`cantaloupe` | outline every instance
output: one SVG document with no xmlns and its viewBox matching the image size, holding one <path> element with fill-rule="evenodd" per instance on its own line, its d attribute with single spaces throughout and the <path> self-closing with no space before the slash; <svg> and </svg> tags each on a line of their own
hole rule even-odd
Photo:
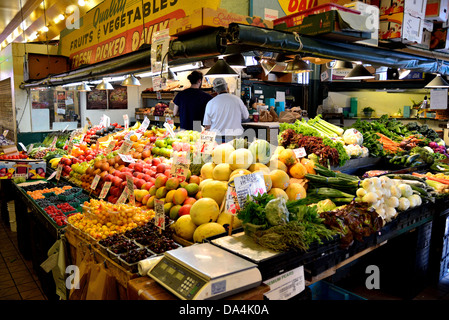
<svg viewBox="0 0 449 320">
<path fill-rule="evenodd" d="M 281 162 L 283 162 L 286 166 L 290 166 L 296 163 L 297 161 L 296 155 L 293 150 L 294 149 L 284 149 L 279 153 L 278 158 Z"/>
<path fill-rule="evenodd" d="M 225 180 L 227 181 L 229 178 L 231 173 L 231 169 L 229 164 L 225 163 L 220 163 L 215 166 L 212 173 L 212 176 L 214 180 L 220 180 L 224 181 Z"/>
<path fill-rule="evenodd" d="M 226 232 L 225 228 L 221 224 L 214 222 L 209 222 L 211 223 L 206 223 L 198 226 L 195 230 L 194 234 L 193 235 L 193 241 L 197 243 L 203 242 L 204 239 Z"/>
<path fill-rule="evenodd" d="M 306 167 L 302 164 L 300 162 L 296 162 L 295 164 L 291 166 L 288 170 L 289 174 L 294 178 L 300 179 L 304 178 L 305 174 L 307 174 L 308 173 Z"/>
<path fill-rule="evenodd" d="M 247 149 L 237 149 L 230 154 L 228 158 L 227 163 L 230 164 L 232 170 L 241 169 L 248 169 L 250 165 L 254 162 L 254 159 L 252 153 Z"/>
<path fill-rule="evenodd" d="M 284 190 L 279 188 L 271 188 L 271 190 L 267 193 L 271 195 L 272 195 L 277 198 L 279 197 L 283 197 L 286 201 L 289 200 L 288 196 Z"/>
<path fill-rule="evenodd" d="M 226 163 L 227 160 L 230 154 L 234 151 L 235 151 L 234 147 L 231 144 L 227 143 L 223 143 L 223 144 L 216 146 L 212 152 L 212 159 L 213 163 L 217 164 Z"/>
<path fill-rule="evenodd" d="M 227 189 L 227 182 L 220 181 L 216 180 L 213 180 L 205 185 L 202 189 L 201 194 L 203 198 L 210 198 L 216 201 L 217 205 L 220 207 L 226 195 Z"/>
<path fill-rule="evenodd" d="M 287 187 L 285 191 L 287 195 L 289 200 L 293 201 L 296 200 L 303 199 L 305 198 L 307 194 L 305 189 L 301 184 L 297 183 L 292 183 Z"/>
<path fill-rule="evenodd" d="M 211 162 L 207 162 L 209 163 L 206 163 L 202 166 L 200 171 L 201 173 L 201 177 L 204 179 L 212 179 L 213 177 L 213 170 L 215 166 L 215 163 Z"/>
<path fill-rule="evenodd" d="M 272 188 L 279 188 L 285 190 L 289 185 L 290 176 L 284 171 L 279 169 L 276 169 L 270 172 L 270 176 L 272 183 Z"/>
</svg>

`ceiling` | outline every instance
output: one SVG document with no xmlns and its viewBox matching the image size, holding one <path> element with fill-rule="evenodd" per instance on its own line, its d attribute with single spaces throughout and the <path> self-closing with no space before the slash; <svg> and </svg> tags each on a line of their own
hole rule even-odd
<svg viewBox="0 0 449 320">
<path fill-rule="evenodd" d="M 15 42 L 45 42 L 59 39 L 60 31 L 66 28 L 66 24 L 74 18 L 81 17 L 88 11 L 103 1 L 101 0 L 7 0 L 0 2 L 0 45 L 3 49 L 8 43 Z M 46 25 L 49 31 L 42 30 Z M 64 20 L 57 19 L 58 16 Z"/>
</svg>

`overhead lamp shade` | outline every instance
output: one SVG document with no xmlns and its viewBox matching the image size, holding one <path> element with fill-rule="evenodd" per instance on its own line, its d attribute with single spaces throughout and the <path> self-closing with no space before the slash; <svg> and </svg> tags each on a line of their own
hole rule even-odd
<svg viewBox="0 0 449 320">
<path fill-rule="evenodd" d="M 301 59 L 297 56 L 292 61 L 288 62 L 288 63 L 284 71 L 284 72 L 289 73 L 301 73 L 308 72 L 312 71 L 312 70 L 308 63 Z"/>
<path fill-rule="evenodd" d="M 87 84 L 83 82 L 82 84 L 77 87 L 77 90 L 81 92 L 86 92 L 91 91 L 91 89 Z"/>
<path fill-rule="evenodd" d="M 139 80 L 132 74 L 131 74 L 120 84 L 123 86 L 139 86 L 141 85 Z"/>
<path fill-rule="evenodd" d="M 114 89 L 112 85 L 108 82 L 104 80 L 102 82 L 97 85 L 96 89 L 99 90 L 112 90 Z"/>
<path fill-rule="evenodd" d="M 167 72 L 163 73 L 163 77 L 164 77 L 168 80 L 177 80 L 176 74 L 175 74 L 169 67 Z"/>
<path fill-rule="evenodd" d="M 244 68 L 246 67 L 246 63 L 244 57 L 240 52 L 239 54 L 235 54 L 224 57 L 224 59 L 229 66 L 233 68 Z"/>
<path fill-rule="evenodd" d="M 353 69 L 353 67 L 352 62 L 347 61 L 337 60 L 332 68 L 332 69 L 336 70 L 340 70 Z"/>
<path fill-rule="evenodd" d="M 357 64 L 348 75 L 346 75 L 344 79 L 347 80 L 357 80 L 370 79 L 374 78 L 374 74 L 373 76 L 362 64 Z"/>
<path fill-rule="evenodd" d="M 233 76 L 237 77 L 238 75 L 228 64 L 227 62 L 222 59 L 218 59 L 218 60 L 209 70 L 205 75 L 207 77 L 226 77 Z"/>
<path fill-rule="evenodd" d="M 441 77 L 441 74 L 437 74 L 437 76 L 430 82 L 424 87 L 426 88 L 449 88 L 449 84 Z"/>
<path fill-rule="evenodd" d="M 260 60 L 260 64 L 266 75 L 267 75 L 276 67 L 276 63 L 274 60 L 270 59 L 269 59 L 264 58 Z"/>
</svg>

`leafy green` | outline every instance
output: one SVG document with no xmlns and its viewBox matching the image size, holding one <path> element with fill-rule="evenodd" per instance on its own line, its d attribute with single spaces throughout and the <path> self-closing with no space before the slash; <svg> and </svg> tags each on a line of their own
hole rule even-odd
<svg viewBox="0 0 449 320">
<path fill-rule="evenodd" d="M 246 201 L 245 206 L 238 211 L 237 217 L 241 220 L 243 224 L 246 223 L 250 223 L 256 225 L 261 225 L 266 227 L 270 226 L 266 216 L 266 212 L 265 208 L 269 201 L 276 198 L 272 195 L 265 193 L 263 194 L 259 194 L 253 197 L 251 201 Z"/>
</svg>

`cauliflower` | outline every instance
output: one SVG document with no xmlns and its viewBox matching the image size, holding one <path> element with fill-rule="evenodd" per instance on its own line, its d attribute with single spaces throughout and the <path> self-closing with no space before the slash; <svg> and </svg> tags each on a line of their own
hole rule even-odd
<svg viewBox="0 0 449 320">
<path fill-rule="evenodd" d="M 346 145 L 356 144 L 360 146 L 363 144 L 363 137 L 362 133 L 355 129 L 351 128 L 346 130 L 343 135 L 343 139 Z"/>
<path fill-rule="evenodd" d="M 363 152 L 362 148 L 360 145 L 356 144 L 353 144 L 349 145 L 344 145 L 344 147 L 347 153 L 350 158 L 357 158 L 361 156 L 362 156 Z"/>
</svg>

